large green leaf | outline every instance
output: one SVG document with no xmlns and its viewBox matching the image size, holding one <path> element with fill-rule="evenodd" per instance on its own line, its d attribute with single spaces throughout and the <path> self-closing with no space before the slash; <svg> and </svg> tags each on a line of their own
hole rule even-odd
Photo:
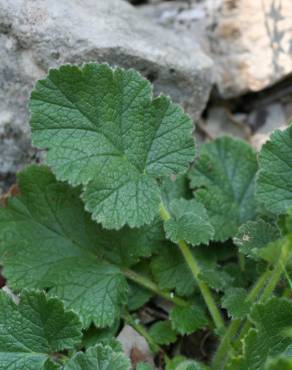
<svg viewBox="0 0 292 370">
<path fill-rule="evenodd" d="M 192 125 L 190 118 L 176 105 L 163 95 L 153 99 L 151 84 L 134 70 L 112 69 L 108 65 L 89 63 L 80 68 L 66 65 L 57 70 L 51 70 L 47 78 L 38 82 L 31 96 L 30 105 L 33 144 L 38 147 L 48 149 L 47 161 L 59 179 L 69 181 L 72 185 L 82 184 L 86 186 L 83 196 L 87 209 L 91 212 L 94 219 L 101 223 L 107 228 L 120 228 L 126 224 L 132 227 L 150 223 L 157 212 L 160 199 L 159 188 L 155 178 L 185 171 L 194 154 L 194 144 L 191 133 Z"/>
<path fill-rule="evenodd" d="M 1 370 L 39 370 L 55 367 L 49 359 L 56 352 L 68 349 L 72 349 L 81 339 L 81 324 L 76 314 L 69 311 L 65 311 L 62 302 L 55 298 L 47 298 L 45 294 L 40 292 L 32 292 L 26 291 L 21 294 L 19 304 L 14 303 L 8 295 L 0 290 L 0 366 Z"/>
<path fill-rule="evenodd" d="M 255 326 L 255 329 L 250 329 L 244 341 L 243 350 L 243 354 L 237 358 L 233 359 L 229 365 L 228 369 L 233 370 L 261 370 L 265 368 L 265 365 L 269 357 L 273 357 L 282 354 L 288 346 L 292 344 L 292 339 L 285 334 L 285 331 L 292 326 L 292 302 L 285 299 L 277 298 L 272 298 L 267 303 L 255 305 L 252 310 L 250 319 Z"/>
<path fill-rule="evenodd" d="M 263 146 L 259 156 L 259 174 L 257 182 L 256 193 L 258 200 L 264 204 L 268 210 L 277 214 L 285 213 L 288 209 L 292 207 L 292 126 L 284 131 L 276 130 L 271 136 L 270 140 L 266 143 Z"/>
<path fill-rule="evenodd" d="M 195 164 L 190 173 L 191 185 L 195 191 L 195 197 L 204 204 L 209 214 L 211 223 L 215 229 L 215 240 L 223 241 L 232 236 L 236 233 L 239 226 L 249 220 L 254 218 L 256 213 L 256 207 L 254 193 L 255 177 L 257 169 L 257 163 L 256 154 L 252 148 L 246 143 L 240 140 L 229 137 L 221 137 L 213 141 L 202 145 L 199 159 Z"/>
<path fill-rule="evenodd" d="M 77 353 L 65 366 L 64 370 L 130 370 L 131 366 L 129 361 L 122 352 L 108 345 L 99 344 L 94 347 L 90 347 L 85 353 L 81 352 Z"/>
<path fill-rule="evenodd" d="M 46 167 L 31 166 L 19 175 L 20 196 L 10 199 L 6 208 L 0 210 L 0 254 L 4 263 L 4 274 L 8 279 L 9 285 L 16 289 L 27 288 L 44 288 L 49 289 L 50 294 L 56 295 L 64 301 L 66 307 L 76 310 L 80 315 L 85 326 L 89 325 L 92 321 L 98 326 L 102 327 L 112 325 L 118 316 L 127 296 L 127 283 L 120 270 L 116 267 L 100 259 L 99 255 L 105 246 L 103 230 L 91 220 L 90 215 L 84 211 L 82 202 L 79 198 L 79 190 L 70 188 L 67 184 L 57 182 L 55 178 Z M 99 246 L 99 239 L 103 240 L 101 250 Z M 107 234 L 109 249 L 111 244 Z"/>
</svg>

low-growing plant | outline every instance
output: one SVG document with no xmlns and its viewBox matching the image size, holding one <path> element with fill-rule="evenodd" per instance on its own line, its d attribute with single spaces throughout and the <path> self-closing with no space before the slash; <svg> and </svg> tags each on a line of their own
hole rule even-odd
<svg viewBox="0 0 292 370">
<path fill-rule="evenodd" d="M 230 137 L 221 137 L 204 144 L 197 150 L 192 134 L 193 126 L 191 120 L 180 107 L 163 95 L 153 98 L 151 84 L 134 70 L 125 70 L 91 62 L 81 67 L 66 65 L 51 71 L 45 79 L 38 82 L 31 95 L 29 105 L 33 145 L 46 151 L 46 165 L 32 165 L 18 174 L 19 195 L 8 198 L 6 207 L 0 209 L 0 258 L 7 284 L 13 295 L 0 291 L 0 369 L 129 370 L 132 365 L 123 353 L 116 337 L 123 323 L 130 325 L 147 340 L 161 367 L 170 370 L 275 370 L 292 369 L 292 304 L 291 299 L 292 195 L 292 128 L 275 132 L 258 155 L 247 143 Z M 203 334 L 213 349 L 204 356 L 188 360 L 185 344 L 199 343 L 193 339 Z M 139 316 L 146 304 L 161 312 L 146 323 L 140 321 Z M 135 367 L 139 370 L 153 369 L 149 364 L 141 363 Z"/>
</svg>

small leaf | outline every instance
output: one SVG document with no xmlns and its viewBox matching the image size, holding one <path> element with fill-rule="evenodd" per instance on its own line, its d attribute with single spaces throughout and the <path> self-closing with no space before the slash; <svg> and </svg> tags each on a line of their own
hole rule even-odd
<svg viewBox="0 0 292 370">
<path fill-rule="evenodd" d="M 256 154 L 252 148 L 245 142 L 229 137 L 221 137 L 208 143 L 202 145 L 199 159 L 195 164 L 190 173 L 191 185 L 194 190 L 195 197 L 204 204 L 208 212 L 211 223 L 215 230 L 215 240 L 223 241 L 231 237 L 236 233 L 239 226 L 256 216 L 256 210 L 254 193 L 255 177 L 257 170 L 257 161 Z"/>
<path fill-rule="evenodd" d="M 180 198 L 188 199 L 192 199 L 193 197 L 192 192 L 189 186 L 189 180 L 186 174 L 185 174 L 173 177 L 164 177 L 161 183 L 161 191 L 162 195 L 163 203 L 169 206 L 170 202 L 175 199 L 182 199 Z"/>
<path fill-rule="evenodd" d="M 103 230 L 100 234 L 98 243 L 99 245 L 99 249 L 102 253 L 105 259 L 120 266 L 127 267 L 136 264 L 143 257 L 150 257 L 152 253 L 159 250 L 165 241 L 165 237 L 163 229 L 162 223 L 159 219 L 155 219 L 150 225 L 146 225 L 139 228 L 130 228 L 126 226 L 117 231 L 109 230 Z"/>
<path fill-rule="evenodd" d="M 199 329 L 206 327 L 208 324 L 208 320 L 204 312 L 200 307 L 196 306 L 189 306 L 183 307 L 179 306 L 175 306 L 170 313 L 170 318 L 172 327 L 178 332 L 183 335 L 192 333 Z"/>
<path fill-rule="evenodd" d="M 81 324 L 76 314 L 70 311 L 65 311 L 62 302 L 55 298 L 48 298 L 44 293 L 40 292 L 25 291 L 21 294 L 19 304 L 15 304 L 4 291 L 0 291 L 0 369 L 15 369 L 36 370 L 54 368 L 56 367 L 51 363 L 49 364 L 49 356 L 58 351 L 73 349 L 76 344 L 81 340 Z"/>
<path fill-rule="evenodd" d="M 245 255 L 255 260 L 259 259 L 259 255 L 260 251 L 270 243 L 280 238 L 280 231 L 276 226 L 265 221 L 261 219 L 255 221 L 250 221 L 240 227 L 237 234 L 233 240 L 235 244 L 239 247 L 239 251 Z"/>
<path fill-rule="evenodd" d="M 220 269 L 216 267 L 215 267 L 211 269 L 205 269 L 201 270 L 198 276 L 201 280 L 202 280 L 210 287 L 218 291 L 220 291 L 224 290 L 230 286 L 233 282 L 233 277 L 225 271 Z"/>
<path fill-rule="evenodd" d="M 222 300 L 222 307 L 226 308 L 230 317 L 235 318 L 244 318 L 249 312 L 251 308 L 252 304 L 252 303 L 247 300 L 247 293 L 245 289 L 241 288 L 231 288 L 226 291 Z"/>
<path fill-rule="evenodd" d="M 168 244 L 162 248 L 157 256 L 154 256 L 151 262 L 151 270 L 155 279 L 158 283 L 161 289 L 171 290 L 175 290 L 178 295 L 187 296 L 191 295 L 194 291 L 196 287 L 196 284 L 190 271 L 182 255 L 176 246 L 171 244 Z"/>
<path fill-rule="evenodd" d="M 167 238 L 176 243 L 177 243 L 181 240 L 184 240 L 194 246 L 201 244 L 207 244 L 212 238 L 214 234 L 214 230 L 211 224 L 210 224 L 208 215 L 203 205 L 195 200 L 175 199 L 170 204 L 170 208 L 172 217 L 164 223 L 164 226 Z"/>
<path fill-rule="evenodd" d="M 95 347 L 91 347 L 85 352 L 80 352 L 76 354 L 73 358 L 69 360 L 65 366 L 64 370 L 130 370 L 131 367 L 130 362 L 121 351 L 117 351 L 110 346 L 106 345 L 99 344 Z"/>
<path fill-rule="evenodd" d="M 19 184 L 21 193 L 18 197 L 9 199 L 8 206 L 0 211 L 0 235 L 4 266 L 4 274 L 10 286 L 15 289 L 28 288 L 48 289 L 50 294 L 56 295 L 64 301 L 66 307 L 74 309 L 80 316 L 86 328 L 93 322 L 100 327 L 111 326 L 119 316 L 122 306 L 126 303 L 127 295 L 127 283 L 119 268 L 102 260 L 98 256 L 102 250 L 99 245 L 104 236 L 104 231 L 90 219 L 89 215 L 84 210 L 83 204 L 79 198 L 79 190 L 57 181 L 47 167 L 32 166 L 19 174 Z"/>
<path fill-rule="evenodd" d="M 129 311 L 134 311 L 140 308 L 152 298 L 154 294 L 151 291 L 146 289 L 139 285 L 132 282 L 129 282 L 129 288 L 128 307 Z"/>
<path fill-rule="evenodd" d="M 131 227 L 138 227 L 152 222 L 158 210 L 160 199 L 160 191 L 156 179 L 165 176 L 185 172 L 189 163 L 194 157 L 194 144 L 192 136 L 192 122 L 179 106 L 175 105 L 165 95 L 153 98 L 151 84 L 134 70 L 113 69 L 104 64 L 89 63 L 80 68 L 67 65 L 50 71 L 46 79 L 39 81 L 31 95 L 30 103 L 32 136 L 34 145 L 43 149 L 49 149 L 46 161 L 52 168 L 58 179 L 65 180 L 74 185 L 84 184 L 83 198 L 87 209 L 95 220 L 102 223 L 104 227 L 118 229 L 127 224 Z"/>
<path fill-rule="evenodd" d="M 168 345 L 175 342 L 176 340 L 177 335 L 176 331 L 172 329 L 171 324 L 169 321 L 159 321 L 154 324 L 151 327 L 149 331 L 150 336 L 154 339 L 155 343 L 162 345 Z"/>
<path fill-rule="evenodd" d="M 292 207 L 292 169 L 291 165 L 292 157 L 292 125 L 289 128 L 283 131 L 277 130 L 271 136 L 269 141 L 263 145 L 262 149 L 259 155 L 259 171 L 256 188 L 256 193 L 258 200 L 264 204 L 268 209 L 276 214 L 280 214 L 285 213 L 288 209 Z"/>
</svg>

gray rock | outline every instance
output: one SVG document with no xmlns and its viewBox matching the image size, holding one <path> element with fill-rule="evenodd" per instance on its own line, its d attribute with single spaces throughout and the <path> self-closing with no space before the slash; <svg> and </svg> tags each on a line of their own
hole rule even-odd
<svg viewBox="0 0 292 370">
<path fill-rule="evenodd" d="M 0 77 L 0 177 L 9 173 L 14 173 L 35 156 L 30 147 L 27 106 L 28 97 L 35 81 L 46 74 L 48 69 L 64 63 L 72 63 L 79 64 L 86 61 L 108 62 L 113 65 L 136 68 L 154 83 L 156 93 L 163 92 L 169 95 L 177 102 L 181 103 L 194 119 L 198 118 L 208 98 L 212 80 L 212 62 L 200 49 L 192 39 L 184 38 L 153 24 L 138 13 L 136 9 L 129 4 L 119 0 L 0 0 L 0 50 L 1 56 Z"/>
<path fill-rule="evenodd" d="M 292 73 L 292 0 L 286 0 L 190 0 L 188 5 L 186 1 L 178 1 L 162 2 L 158 4 L 152 4 L 136 7 L 140 12 L 158 24 L 183 35 L 193 35 L 207 54 L 214 60 L 214 72 L 216 84 L 220 95 L 224 98 L 230 98 L 241 95 L 250 91 L 257 92 L 280 81 Z"/>
</svg>

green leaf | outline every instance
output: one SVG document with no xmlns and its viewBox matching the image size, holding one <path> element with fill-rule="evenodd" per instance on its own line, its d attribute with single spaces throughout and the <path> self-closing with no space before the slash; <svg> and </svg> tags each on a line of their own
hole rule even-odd
<svg viewBox="0 0 292 370">
<path fill-rule="evenodd" d="M 202 269 L 198 275 L 199 279 L 203 280 L 208 286 L 218 291 L 220 291 L 224 290 L 232 285 L 234 278 L 227 272 L 216 267 L 211 268 L 213 269 Z"/>
<path fill-rule="evenodd" d="M 292 358 L 281 356 L 278 357 L 274 359 L 268 360 L 265 370 L 292 370 Z"/>
<path fill-rule="evenodd" d="M 204 204 L 208 212 L 211 223 L 215 229 L 215 240 L 223 241 L 234 235 L 240 225 L 255 217 L 256 211 L 254 192 L 255 178 L 257 170 L 257 163 L 256 154 L 252 148 L 246 143 L 240 140 L 229 137 L 221 137 L 208 143 L 202 145 L 201 150 L 200 157 L 193 168 L 190 173 L 191 185 L 195 191 L 195 197 Z"/>
<path fill-rule="evenodd" d="M 162 222 L 156 218 L 150 225 L 146 225 L 139 228 L 134 228 L 132 229 L 126 226 L 117 231 L 107 230 L 103 230 L 98 242 L 99 244 L 99 248 L 102 252 L 103 256 L 109 261 L 115 264 L 126 267 L 131 266 L 137 263 L 141 257 L 150 257 L 154 251 L 159 251 L 165 241 L 165 237 Z"/>
<path fill-rule="evenodd" d="M 247 293 L 245 289 L 241 288 L 231 288 L 226 291 L 222 300 L 222 307 L 226 308 L 230 317 L 235 318 L 244 318 L 249 312 L 251 308 L 252 303 L 247 300 Z"/>
<path fill-rule="evenodd" d="M 181 240 L 184 240 L 194 246 L 201 244 L 207 244 L 212 238 L 214 234 L 214 230 L 211 224 L 210 224 L 208 215 L 203 205 L 195 200 L 175 199 L 170 204 L 170 208 L 172 217 L 164 223 L 164 226 L 167 238 L 176 243 L 177 243 Z"/>
<path fill-rule="evenodd" d="M 162 195 L 163 203 L 169 206 L 170 202 L 174 200 L 175 199 L 182 199 L 180 198 L 188 199 L 192 199 L 193 197 L 192 192 L 189 185 L 189 180 L 186 174 L 185 174 L 177 176 L 173 177 L 173 176 L 163 178 L 161 184 L 161 191 Z"/>
<path fill-rule="evenodd" d="M 198 362 L 193 360 L 186 360 L 178 365 L 175 369 L 176 370 L 206 370 L 210 369 L 210 368 L 201 363 Z"/>
<path fill-rule="evenodd" d="M 0 369 L 35 370 L 54 368 L 52 363 L 49 364 L 49 358 L 53 353 L 67 349 L 73 349 L 76 344 L 81 340 L 81 324 L 76 314 L 70 311 L 65 311 L 62 302 L 55 298 L 47 298 L 45 294 L 41 292 L 24 291 L 21 295 L 19 304 L 14 303 L 6 293 L 0 290 Z"/>
<path fill-rule="evenodd" d="M 93 325 L 91 325 L 88 329 L 83 332 L 82 341 L 80 348 L 88 348 L 94 346 L 99 343 L 105 343 L 114 338 L 117 334 L 119 330 L 120 326 L 120 320 L 117 320 L 114 324 L 113 326 L 105 328 L 97 328 Z"/>
<path fill-rule="evenodd" d="M 245 255 L 255 260 L 259 259 L 259 254 L 263 248 L 267 246 L 269 243 L 274 241 L 280 238 L 280 231 L 276 226 L 265 221 L 261 219 L 255 221 L 250 221 L 240 227 L 238 232 L 233 240 L 235 244 L 239 247 L 239 251 Z"/>
<path fill-rule="evenodd" d="M 268 209 L 276 214 L 280 214 L 285 213 L 288 209 L 292 207 L 292 169 L 291 165 L 292 157 L 292 128 L 291 126 L 284 131 L 276 130 L 271 136 L 269 141 L 263 145 L 262 149 L 259 155 L 259 172 L 257 181 L 256 192 L 258 200 L 264 204 Z"/>
<path fill-rule="evenodd" d="M 112 346 L 99 344 L 95 347 L 91 347 L 85 352 L 80 352 L 75 355 L 71 360 L 70 359 L 63 370 L 125 370 L 130 370 L 131 367 L 130 362 L 123 353 L 112 348 Z"/>
<path fill-rule="evenodd" d="M 0 236 L 3 251 L 4 274 L 8 279 L 9 285 L 15 289 L 28 288 L 35 288 L 48 289 L 50 294 L 59 296 L 65 303 L 66 307 L 74 309 L 80 316 L 86 328 L 93 321 L 98 327 L 111 326 L 119 316 L 122 306 L 126 303 L 127 295 L 127 282 L 119 269 L 97 257 L 100 252 L 98 248 L 99 240 L 103 238 L 103 230 L 90 219 L 90 215 L 85 212 L 79 196 L 79 190 L 71 188 L 63 183 L 58 183 L 54 177 L 46 167 L 31 166 L 19 175 L 20 196 L 10 199 L 6 208 L 0 210 Z"/>
<path fill-rule="evenodd" d="M 204 312 L 200 307 L 196 306 L 185 306 L 187 307 L 179 306 L 175 306 L 170 313 L 170 318 L 172 326 L 176 331 L 183 335 L 192 333 L 199 329 L 206 327 L 208 324 L 208 320 Z"/>
<path fill-rule="evenodd" d="M 162 176 L 185 172 L 195 153 L 192 135 L 192 122 L 179 106 L 175 105 L 166 97 L 161 95 L 153 100 L 151 84 L 134 70 L 112 69 L 108 65 L 91 63 L 80 68 L 68 65 L 50 71 L 46 79 L 39 81 L 31 95 L 30 103 L 32 136 L 34 145 L 43 149 L 49 149 L 46 161 L 52 168 L 58 179 L 65 180 L 74 185 L 83 184 L 85 188 L 83 196 L 87 210 L 91 212 L 93 218 L 105 227 L 118 229 L 127 224 L 131 227 L 149 224 L 157 213 L 160 200 L 160 191 L 156 179 Z"/>
<path fill-rule="evenodd" d="M 255 305 L 250 315 L 250 318 L 256 329 L 250 329 L 244 341 L 243 348 L 243 355 L 233 359 L 229 365 L 228 369 L 233 370 L 260 370 L 264 369 L 267 359 L 281 354 L 288 346 L 292 344 L 292 339 L 285 335 L 285 331 L 292 326 L 292 302 L 282 298 L 271 298 L 267 303 Z"/>
<path fill-rule="evenodd" d="M 152 298 L 154 294 L 151 291 L 146 289 L 139 285 L 132 282 L 129 282 L 129 288 L 128 307 L 129 311 L 134 311 L 140 308 Z"/>
<path fill-rule="evenodd" d="M 177 337 L 177 333 L 176 332 L 171 326 L 171 325 L 170 321 L 159 321 L 154 324 L 151 327 L 149 331 L 150 336 L 154 339 L 155 343 L 162 345 L 168 345 L 175 342 Z"/>
<path fill-rule="evenodd" d="M 191 295 L 194 291 L 196 287 L 196 284 L 190 271 L 182 255 L 176 246 L 171 244 L 166 244 L 160 251 L 158 255 L 152 258 L 151 265 L 151 270 L 154 277 L 158 284 L 161 289 L 170 290 L 175 290 L 178 295 L 187 296 Z"/>
<path fill-rule="evenodd" d="M 152 368 L 149 364 L 145 363 L 138 363 L 137 368 L 136 366 L 136 370 L 153 370 L 153 366 Z"/>
</svg>

